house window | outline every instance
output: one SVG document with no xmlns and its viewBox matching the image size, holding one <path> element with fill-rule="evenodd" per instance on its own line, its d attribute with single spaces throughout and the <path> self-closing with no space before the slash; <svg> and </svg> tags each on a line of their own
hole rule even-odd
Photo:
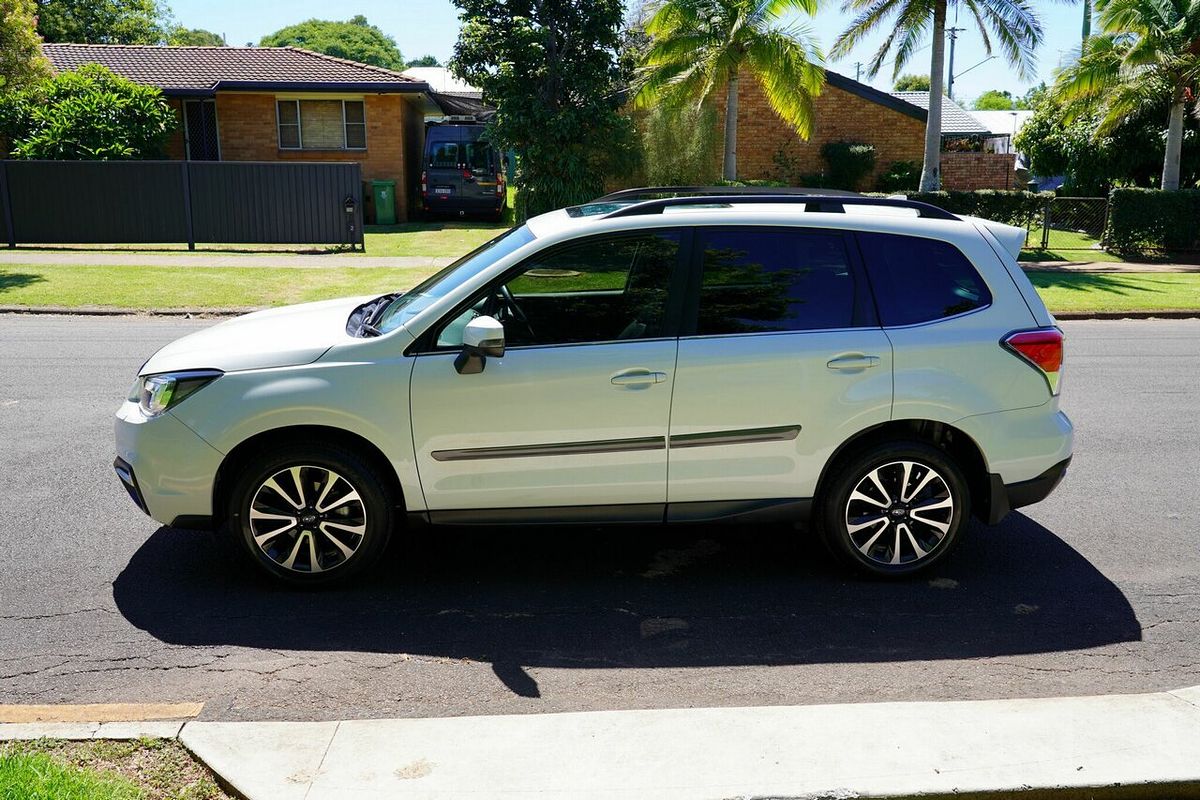
<svg viewBox="0 0 1200 800">
<path fill-rule="evenodd" d="M 310 149 L 321 150 L 366 149 L 366 130 L 364 102 L 359 100 L 277 100 L 278 139 L 280 149 Z"/>
</svg>

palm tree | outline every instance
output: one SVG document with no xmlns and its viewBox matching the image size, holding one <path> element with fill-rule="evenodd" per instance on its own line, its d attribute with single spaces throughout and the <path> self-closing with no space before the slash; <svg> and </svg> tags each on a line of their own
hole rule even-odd
<svg viewBox="0 0 1200 800">
<path fill-rule="evenodd" d="M 1097 0 L 1101 33 L 1087 41 L 1078 60 L 1060 73 L 1054 87 L 1054 96 L 1069 103 L 1068 116 L 1073 116 L 1081 108 L 1097 106 L 1104 112 L 1098 133 L 1103 134 L 1117 127 L 1125 118 L 1156 104 L 1166 102 L 1169 113 L 1161 189 L 1172 190 L 1179 188 L 1184 119 L 1187 103 L 1195 97 L 1200 84 L 1200 0 Z"/>
<path fill-rule="evenodd" d="M 782 25 L 782 15 L 797 11 L 812 15 L 817 11 L 817 0 L 660 0 L 644 28 L 650 38 L 639 77 L 638 104 L 643 106 L 660 103 L 704 105 L 725 89 L 727 97 L 724 124 L 723 176 L 727 180 L 737 179 L 736 146 L 740 72 L 745 68 L 759 80 L 772 109 L 804 138 L 810 136 L 812 125 L 812 103 L 824 84 L 823 57 L 810 31 L 802 25 Z"/>
<path fill-rule="evenodd" d="M 885 22 L 890 29 L 881 45 L 868 63 L 868 75 L 874 77 L 882 68 L 889 53 L 893 53 L 893 79 L 898 76 L 927 34 L 931 34 L 930 98 L 920 190 L 934 192 L 940 185 L 941 104 L 934 99 L 942 97 L 944 80 L 945 25 L 949 6 L 968 11 L 978 27 L 988 55 L 992 54 L 992 39 L 996 40 L 1007 61 L 1015 67 L 1022 78 L 1032 77 L 1035 50 L 1042 40 L 1042 29 L 1031 0 L 845 0 L 842 11 L 856 13 L 851 24 L 830 49 L 833 57 L 843 56 Z"/>
</svg>

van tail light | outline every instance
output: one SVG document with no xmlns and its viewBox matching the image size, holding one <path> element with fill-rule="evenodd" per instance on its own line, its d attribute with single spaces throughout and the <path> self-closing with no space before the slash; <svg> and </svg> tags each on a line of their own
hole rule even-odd
<svg viewBox="0 0 1200 800">
<path fill-rule="evenodd" d="M 421 193 L 424 194 L 428 194 L 428 186 L 427 171 L 422 170 L 420 181 Z"/>
<path fill-rule="evenodd" d="M 505 177 L 503 173 L 496 173 L 496 195 L 500 197 L 504 196 L 506 192 Z"/>
<path fill-rule="evenodd" d="M 1001 340 L 1001 345 L 1021 358 L 1042 373 L 1048 384 L 1052 394 L 1057 395 L 1059 391 L 1059 381 L 1063 360 L 1064 335 L 1058 328 L 1040 328 L 1013 332 Z"/>
</svg>

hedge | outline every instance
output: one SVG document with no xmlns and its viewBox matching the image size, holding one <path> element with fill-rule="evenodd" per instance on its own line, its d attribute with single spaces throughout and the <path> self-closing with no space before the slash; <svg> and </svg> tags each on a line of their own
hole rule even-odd
<svg viewBox="0 0 1200 800">
<path fill-rule="evenodd" d="M 1109 213 L 1104 235 L 1105 247 L 1116 252 L 1139 252 L 1149 250 L 1179 251 L 1200 249 L 1200 190 L 1167 191 L 1137 188 L 1120 188 L 1111 190 Z"/>
<path fill-rule="evenodd" d="M 905 192 L 908 199 L 928 203 L 955 214 L 967 215 L 1023 227 L 1040 220 L 1047 200 L 1052 197 L 1052 193 L 1037 193 L 1025 191 L 978 190 L 970 191 Z"/>
</svg>

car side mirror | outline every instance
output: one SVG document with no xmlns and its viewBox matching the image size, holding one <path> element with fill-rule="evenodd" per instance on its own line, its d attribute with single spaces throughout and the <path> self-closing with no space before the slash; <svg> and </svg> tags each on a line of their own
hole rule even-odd
<svg viewBox="0 0 1200 800">
<path fill-rule="evenodd" d="M 456 371 L 461 374 L 477 374 L 483 371 L 487 356 L 503 357 L 505 350 L 505 335 L 502 323 L 490 316 L 480 316 L 470 321 L 464 328 L 462 350 L 456 358 L 454 364 Z"/>
</svg>

